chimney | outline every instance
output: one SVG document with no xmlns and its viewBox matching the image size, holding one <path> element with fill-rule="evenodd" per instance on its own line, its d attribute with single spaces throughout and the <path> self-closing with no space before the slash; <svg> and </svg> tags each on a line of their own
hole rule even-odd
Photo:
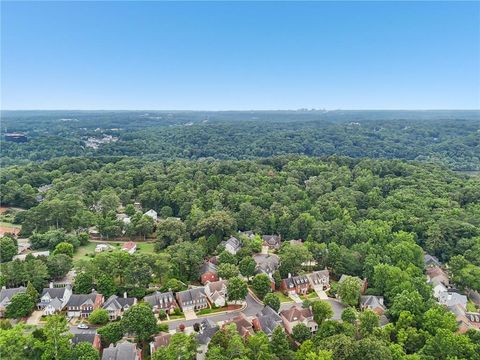
<svg viewBox="0 0 480 360">
<path fill-rule="evenodd" d="M 288 278 L 291 278 L 291 273 L 288 273 Z"/>
<path fill-rule="evenodd" d="M 50 282 L 49 284 L 49 288 L 53 288 L 54 286 L 53 287 L 53 282 Z"/>
<path fill-rule="evenodd" d="M 124 298 L 127 298 L 127 292 L 125 291 L 123 295 L 124 295 Z"/>
</svg>

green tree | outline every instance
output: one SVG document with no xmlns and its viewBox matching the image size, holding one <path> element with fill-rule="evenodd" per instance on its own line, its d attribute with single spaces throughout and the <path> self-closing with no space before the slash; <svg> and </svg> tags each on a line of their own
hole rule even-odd
<svg viewBox="0 0 480 360">
<path fill-rule="evenodd" d="M 69 256 L 71 259 L 73 256 L 74 250 L 74 246 L 71 244 L 67 242 L 61 242 L 55 246 L 55 250 L 53 251 L 53 255 L 63 254 Z"/>
<path fill-rule="evenodd" d="M 359 314 L 359 331 L 362 336 L 365 337 L 373 333 L 374 330 L 379 327 L 379 319 L 377 314 L 371 310 L 367 309 L 365 310 Z"/>
<path fill-rule="evenodd" d="M 233 301 L 241 300 L 245 300 L 246 297 L 248 292 L 248 288 L 246 283 L 241 278 L 237 277 L 233 277 L 229 279 L 227 286 L 228 300 Z"/>
<path fill-rule="evenodd" d="M 49 276 L 54 279 L 59 279 L 65 276 L 73 267 L 73 263 L 72 258 L 64 254 L 58 253 L 58 254 L 47 257 L 47 267 Z"/>
<path fill-rule="evenodd" d="M 278 326 L 274 330 L 272 334 L 270 345 L 272 353 L 276 355 L 280 360 L 289 360 L 294 358 L 294 352 L 290 348 L 287 336 L 284 331 L 282 327 Z"/>
<path fill-rule="evenodd" d="M 72 358 L 75 360 L 97 360 L 100 358 L 98 350 L 93 347 L 90 343 L 86 342 L 79 342 L 74 348 L 72 354 Z"/>
<path fill-rule="evenodd" d="M 171 257 L 171 276 L 186 282 L 190 280 L 197 280 L 199 276 L 199 268 L 203 261 L 204 253 L 204 249 L 197 244 L 190 242 L 184 242 L 170 246 L 167 250 Z"/>
<path fill-rule="evenodd" d="M 31 298 L 34 303 L 35 304 L 36 304 L 39 297 L 39 292 L 35 289 L 30 281 L 27 284 L 26 290 L 26 294 Z"/>
<path fill-rule="evenodd" d="M 48 317 L 47 322 L 43 330 L 45 338 L 44 346 L 44 350 L 41 360 L 61 360 L 70 358 L 71 352 L 70 347 L 71 345 L 70 340 L 72 336 L 68 331 L 68 326 L 65 317 L 60 315 L 55 315 Z"/>
<path fill-rule="evenodd" d="M 315 322 L 320 325 L 321 323 L 327 319 L 331 318 L 333 315 L 333 311 L 332 306 L 327 302 L 323 301 L 319 300 L 321 301 L 314 301 L 311 305 L 314 318 Z"/>
<path fill-rule="evenodd" d="M 452 312 L 448 311 L 442 306 L 434 306 L 426 311 L 421 322 L 422 327 L 431 334 L 435 335 L 439 329 L 445 329 L 454 332 L 457 330 L 457 322 L 455 316 Z"/>
<path fill-rule="evenodd" d="M 253 258 L 249 256 L 244 258 L 239 262 L 239 267 L 240 273 L 244 276 L 248 278 L 252 277 L 255 273 L 256 263 L 253 259 Z"/>
<path fill-rule="evenodd" d="M 13 257 L 17 254 L 17 247 L 16 243 L 14 239 L 10 237 L 5 236 L 1 238 L 0 239 L 0 262 L 4 263 L 5 262 L 11 261 Z"/>
<path fill-rule="evenodd" d="M 123 316 L 122 321 L 123 328 L 126 333 L 134 334 L 139 341 L 143 343 L 149 340 L 151 336 L 157 332 L 157 321 L 153 313 L 150 305 L 146 303 L 141 302 L 133 306 L 128 309 Z"/>
<path fill-rule="evenodd" d="M 41 344 L 33 338 L 31 334 L 26 331 L 24 324 L 18 324 L 7 329 L 0 328 L 0 357 L 11 360 L 38 359 L 40 356 Z"/>
<path fill-rule="evenodd" d="M 263 301 L 265 305 L 270 307 L 274 310 L 278 312 L 278 311 L 280 308 L 281 303 L 280 299 L 276 294 L 272 293 L 267 293 L 264 297 Z"/>
<path fill-rule="evenodd" d="M 236 256 L 225 250 L 223 250 L 219 255 L 219 263 L 222 264 L 230 264 L 237 265 L 237 261 L 238 263 Z"/>
<path fill-rule="evenodd" d="M 347 276 L 345 280 L 338 284 L 337 292 L 342 302 L 348 305 L 353 306 L 359 305 L 358 304 L 360 297 L 361 284 L 361 280 L 355 277 Z"/>
<path fill-rule="evenodd" d="M 97 332 L 101 336 L 102 345 L 105 347 L 112 343 L 116 343 L 118 341 L 122 339 L 124 332 L 124 327 L 122 321 L 118 322 L 113 322 L 106 325 L 98 329 Z"/>
<path fill-rule="evenodd" d="M 298 323 L 300 324 L 295 325 L 292 330 L 292 336 L 294 340 L 301 344 L 303 342 L 311 337 L 311 333 L 309 328 L 304 324 L 302 323 Z"/>
<path fill-rule="evenodd" d="M 230 278 L 238 276 L 240 274 L 239 270 L 237 266 L 229 263 L 223 263 L 218 266 L 217 272 L 219 277 L 223 279 L 230 279 Z"/>
<path fill-rule="evenodd" d="M 313 258 L 307 248 L 303 245 L 293 246 L 289 244 L 285 244 L 280 251 L 280 266 L 279 270 L 282 277 L 285 278 L 290 274 L 298 274 L 302 269 L 302 264 Z"/>
<path fill-rule="evenodd" d="M 233 232 L 236 228 L 236 224 L 235 220 L 229 212 L 223 211 L 215 211 L 205 218 L 200 220 L 196 226 L 194 230 L 194 236 L 204 236 L 208 238 L 211 235 L 215 235 L 217 239 L 222 239 L 228 234 Z"/>
<path fill-rule="evenodd" d="M 96 288 L 99 293 L 103 295 L 106 299 L 112 295 L 116 294 L 118 290 L 114 280 L 112 277 L 105 274 L 102 274 L 98 279 L 96 282 Z"/>
<path fill-rule="evenodd" d="M 356 322 L 357 318 L 357 313 L 356 309 L 352 307 L 348 307 L 342 312 L 341 317 L 342 321 L 347 322 L 353 324 Z"/>
<path fill-rule="evenodd" d="M 256 294 L 260 299 L 264 298 L 266 294 L 272 291 L 272 286 L 270 278 L 265 274 L 257 274 L 254 278 L 252 282 L 252 287 Z"/>
<path fill-rule="evenodd" d="M 10 302 L 7 306 L 5 312 L 5 316 L 8 318 L 15 318 L 13 319 L 29 316 L 32 312 L 35 305 L 34 301 L 29 294 L 25 293 L 18 293 L 12 297 Z"/>
<path fill-rule="evenodd" d="M 81 273 L 80 273 L 76 276 L 73 289 L 75 293 L 80 294 L 87 294 L 91 292 L 94 287 L 94 279 L 91 273 L 83 272 Z"/>
<path fill-rule="evenodd" d="M 246 340 L 247 351 L 247 355 L 248 359 L 257 360 L 264 360 L 273 359 L 273 355 L 270 348 L 269 340 L 266 334 L 262 332 L 258 332 L 253 335 L 248 337 Z"/>
<path fill-rule="evenodd" d="M 109 320 L 109 315 L 107 310 L 98 308 L 92 311 L 88 318 L 89 322 L 93 324 L 100 325 L 105 325 Z"/>
<path fill-rule="evenodd" d="M 165 347 L 159 349 L 153 353 L 151 359 L 154 360 L 192 360 L 196 358 L 198 344 L 193 335 L 187 335 L 181 332 L 178 332 L 171 337 L 169 345 Z"/>
<path fill-rule="evenodd" d="M 166 219 L 162 219 L 158 222 L 157 227 L 157 241 L 154 248 L 158 251 L 169 246 L 169 245 L 179 243 L 188 240 L 188 236 L 186 226 L 181 220 L 174 218 L 168 218 Z"/>
</svg>

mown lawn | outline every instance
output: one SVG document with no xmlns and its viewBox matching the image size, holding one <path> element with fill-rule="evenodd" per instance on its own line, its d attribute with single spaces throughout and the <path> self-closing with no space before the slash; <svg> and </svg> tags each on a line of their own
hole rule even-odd
<svg viewBox="0 0 480 360">
<path fill-rule="evenodd" d="M 285 295 L 280 291 L 275 291 L 275 293 L 274 294 L 278 296 L 281 302 L 292 302 L 293 300 L 289 298 L 289 297 Z"/>
<path fill-rule="evenodd" d="M 113 246 L 115 250 L 119 250 L 122 248 L 123 242 L 90 242 L 84 246 L 80 246 L 75 253 L 73 257 L 74 262 L 81 260 L 89 260 L 93 258 L 87 255 L 95 255 L 95 249 L 98 244 L 104 243 Z M 154 242 L 136 242 L 137 246 L 137 250 L 136 253 L 146 254 L 150 254 L 154 253 Z"/>
</svg>

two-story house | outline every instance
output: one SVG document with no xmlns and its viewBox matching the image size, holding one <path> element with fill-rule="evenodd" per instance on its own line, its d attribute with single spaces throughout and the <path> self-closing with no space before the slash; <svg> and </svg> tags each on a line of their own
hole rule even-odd
<svg viewBox="0 0 480 360">
<path fill-rule="evenodd" d="M 316 291 L 321 291 L 326 290 L 330 287 L 329 276 L 329 270 L 325 269 L 326 270 L 316 271 L 311 273 L 306 276 L 308 277 L 311 287 Z"/>
<path fill-rule="evenodd" d="M 154 312 L 157 313 L 162 310 L 169 314 L 173 313 L 173 312 L 178 306 L 174 296 L 171 291 L 165 292 L 158 292 L 158 291 L 150 295 L 144 296 L 144 301 L 148 303 L 152 306 Z"/>
<path fill-rule="evenodd" d="M 280 248 L 281 244 L 281 235 L 263 235 L 262 238 L 264 247 L 265 246 L 266 246 L 271 250 L 277 250 Z"/>
<path fill-rule="evenodd" d="M 241 247 L 241 243 L 240 240 L 235 237 L 230 237 L 225 243 L 225 250 L 234 255 L 239 251 Z"/>
<path fill-rule="evenodd" d="M 43 316 L 51 315 L 61 311 L 67 304 L 72 294 L 72 289 L 71 285 L 67 285 L 64 287 L 58 288 L 54 288 L 52 282 L 49 288 L 44 288 L 41 295 L 39 304 L 38 302 L 36 307 L 40 310 L 43 310 Z"/>
<path fill-rule="evenodd" d="M 197 310 L 204 309 L 209 307 L 206 294 L 205 293 L 205 289 L 202 287 L 198 287 L 196 288 L 192 288 L 184 291 L 178 292 L 176 294 L 177 301 L 179 305 L 183 311 L 190 310 Z"/>
<path fill-rule="evenodd" d="M 108 311 L 110 320 L 115 320 L 121 318 L 124 312 L 132 306 L 136 304 L 137 300 L 136 298 L 128 298 L 126 292 L 123 297 L 119 297 L 115 295 L 110 296 L 105 302 L 102 307 Z"/>
<path fill-rule="evenodd" d="M 211 282 L 218 281 L 218 270 L 216 265 L 209 261 L 205 261 L 200 267 L 199 272 L 200 277 L 200 281 L 204 286 L 207 282 Z"/>
<path fill-rule="evenodd" d="M 17 294 L 26 292 L 26 288 L 24 287 L 12 288 L 7 288 L 3 287 L 0 291 L 0 317 L 3 317 L 6 309 L 7 307 L 10 303 L 13 296 L 17 295 Z"/>
<path fill-rule="evenodd" d="M 112 344 L 107 348 L 103 349 L 102 360 L 142 360 L 142 353 L 141 349 L 137 348 L 136 343 L 131 343 L 127 341 L 120 341 L 116 345 Z"/>
<path fill-rule="evenodd" d="M 315 333 L 318 328 L 318 324 L 314 321 L 313 317 L 313 313 L 311 308 L 304 308 L 298 305 L 294 305 L 288 309 L 282 310 L 279 315 L 282 319 L 285 328 L 288 334 L 292 334 L 293 329 L 296 325 L 301 323 L 305 325 L 309 328 L 311 333 Z"/>
<path fill-rule="evenodd" d="M 308 277 L 305 275 L 300 275 L 298 276 L 290 276 L 287 278 L 282 280 L 281 289 L 286 295 L 291 294 L 305 294 L 309 291 L 310 287 L 310 283 Z"/>
<path fill-rule="evenodd" d="M 67 317 L 87 318 L 93 310 L 100 308 L 102 306 L 104 299 L 102 295 L 97 293 L 94 291 L 90 294 L 75 294 L 71 295 L 66 305 L 67 307 Z"/>
<path fill-rule="evenodd" d="M 251 322 L 247 319 L 244 313 L 240 313 L 240 314 L 234 317 L 230 320 L 225 322 L 223 326 L 227 326 L 230 324 L 235 324 L 237 330 L 240 335 L 244 338 L 245 338 L 254 334 L 253 326 Z"/>
<path fill-rule="evenodd" d="M 278 326 L 283 326 L 283 321 L 281 317 L 269 306 L 265 306 L 258 314 L 257 312 L 256 318 L 254 318 L 252 322 L 253 326 L 256 331 L 263 331 L 270 338 L 274 330 Z"/>
<path fill-rule="evenodd" d="M 222 307 L 226 305 L 227 299 L 227 281 L 223 280 L 212 282 L 208 282 L 205 286 L 205 293 L 209 301 L 214 305 L 218 307 Z"/>
<path fill-rule="evenodd" d="M 384 314 L 386 310 L 386 308 L 384 304 L 384 299 L 382 296 L 366 295 L 360 297 L 360 307 L 362 310 L 367 309 L 369 309 L 373 311 L 378 315 L 380 316 Z"/>
</svg>

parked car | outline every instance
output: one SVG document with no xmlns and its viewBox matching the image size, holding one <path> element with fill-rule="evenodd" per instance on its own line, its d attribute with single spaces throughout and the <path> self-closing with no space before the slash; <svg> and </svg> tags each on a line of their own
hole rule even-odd
<svg viewBox="0 0 480 360">
<path fill-rule="evenodd" d="M 81 323 L 77 325 L 77 328 L 80 329 L 89 329 L 89 326 L 85 324 Z"/>
</svg>

